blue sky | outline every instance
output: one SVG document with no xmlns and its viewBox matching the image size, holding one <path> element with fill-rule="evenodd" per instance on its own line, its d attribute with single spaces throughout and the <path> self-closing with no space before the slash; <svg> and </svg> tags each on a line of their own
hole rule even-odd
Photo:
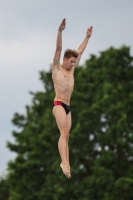
<svg viewBox="0 0 133 200">
<path fill-rule="evenodd" d="M 118 0 L 120 1 L 112 0 L 109 1 L 105 0 L 72 0 L 70 1 L 60 0 L 2 0 L 0 2 L 0 95 L 0 171 L 0 175 L 6 173 L 7 163 L 10 160 L 14 159 L 15 155 L 6 148 L 6 141 L 12 141 L 14 140 L 11 134 L 12 131 L 15 127 L 11 124 L 11 120 L 15 112 L 21 113 L 25 113 L 25 106 L 31 103 L 31 96 L 29 95 L 29 91 L 35 91 L 42 90 L 42 85 L 39 79 L 39 71 L 44 70 L 49 70 L 52 59 L 54 54 L 56 37 L 58 27 L 64 17 L 66 19 L 66 28 L 63 32 L 63 51 L 68 48 L 77 49 L 84 38 L 88 27 L 93 26 L 93 34 L 81 59 L 80 64 L 83 64 L 88 59 L 90 54 L 98 54 L 100 51 L 105 50 L 111 46 L 118 48 L 123 45 L 131 46 L 131 53 L 133 56 L 133 27 L 132 23 L 133 15 L 133 0 Z"/>
</svg>

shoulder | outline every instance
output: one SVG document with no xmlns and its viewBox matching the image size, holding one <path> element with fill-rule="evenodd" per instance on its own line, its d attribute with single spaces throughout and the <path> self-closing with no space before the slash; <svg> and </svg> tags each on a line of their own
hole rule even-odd
<svg viewBox="0 0 133 200">
<path fill-rule="evenodd" d="M 60 70 L 61 65 L 59 64 L 61 63 L 56 64 L 52 63 L 52 73 L 57 71 Z"/>
<path fill-rule="evenodd" d="M 57 69 L 59 69 L 61 65 L 60 63 L 54 63 L 53 61 L 52 66 L 52 70 Z"/>
</svg>

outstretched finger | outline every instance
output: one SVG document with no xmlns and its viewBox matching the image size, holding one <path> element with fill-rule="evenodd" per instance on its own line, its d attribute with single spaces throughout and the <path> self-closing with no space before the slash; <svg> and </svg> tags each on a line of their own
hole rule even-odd
<svg viewBox="0 0 133 200">
<path fill-rule="evenodd" d="M 93 27 L 94 26 L 90 26 L 89 30 L 92 31 Z"/>
<path fill-rule="evenodd" d="M 62 21 L 63 24 L 66 23 L 66 19 L 64 18 Z"/>
</svg>

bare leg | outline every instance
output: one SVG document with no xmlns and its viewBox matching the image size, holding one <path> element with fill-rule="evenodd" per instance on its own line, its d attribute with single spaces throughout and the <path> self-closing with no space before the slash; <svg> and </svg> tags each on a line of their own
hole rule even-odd
<svg viewBox="0 0 133 200">
<path fill-rule="evenodd" d="M 69 165 L 69 146 L 67 144 L 67 159 Z"/>
<path fill-rule="evenodd" d="M 71 177 L 70 171 L 69 158 L 69 150 L 68 146 L 69 132 L 71 124 L 70 121 L 71 123 L 71 118 L 70 114 L 68 115 L 66 115 L 66 114 L 63 107 L 61 106 L 55 106 L 53 109 L 53 113 L 56 119 L 57 124 L 60 131 L 60 135 L 61 133 L 58 144 L 59 152 L 61 157 L 62 163 L 61 161 L 60 167 L 61 167 L 64 174 L 69 178 Z"/>
<path fill-rule="evenodd" d="M 60 166 L 62 169 L 64 174 L 69 178 L 71 177 L 70 172 L 70 168 L 68 154 L 68 142 L 66 138 L 66 136 L 65 138 L 62 134 L 59 139 L 58 146 L 62 162 L 61 162 Z"/>
</svg>

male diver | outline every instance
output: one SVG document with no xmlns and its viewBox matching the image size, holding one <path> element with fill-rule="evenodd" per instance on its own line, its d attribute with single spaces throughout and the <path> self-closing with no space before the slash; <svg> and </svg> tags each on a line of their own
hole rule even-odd
<svg viewBox="0 0 133 200">
<path fill-rule="evenodd" d="M 67 49 L 64 54 L 63 61 L 61 65 L 60 63 L 60 59 L 62 48 L 62 31 L 65 29 L 66 25 L 66 19 L 63 19 L 58 29 L 55 54 L 53 59 L 52 68 L 52 77 L 54 85 L 55 93 L 55 97 L 52 106 L 52 111 L 56 121 L 58 128 L 60 132 L 60 137 L 58 143 L 58 147 L 61 158 L 61 162 L 60 167 L 61 167 L 64 174 L 69 178 L 71 177 L 70 169 L 69 156 L 69 149 L 68 144 L 69 138 L 69 134 L 71 127 L 71 117 L 70 100 L 72 93 L 74 85 L 74 71 L 80 60 L 81 56 L 85 49 L 87 45 L 88 41 L 92 34 L 93 28 L 91 25 L 87 30 L 86 35 L 83 41 L 79 47 L 77 51 L 71 49 Z"/>
</svg>

